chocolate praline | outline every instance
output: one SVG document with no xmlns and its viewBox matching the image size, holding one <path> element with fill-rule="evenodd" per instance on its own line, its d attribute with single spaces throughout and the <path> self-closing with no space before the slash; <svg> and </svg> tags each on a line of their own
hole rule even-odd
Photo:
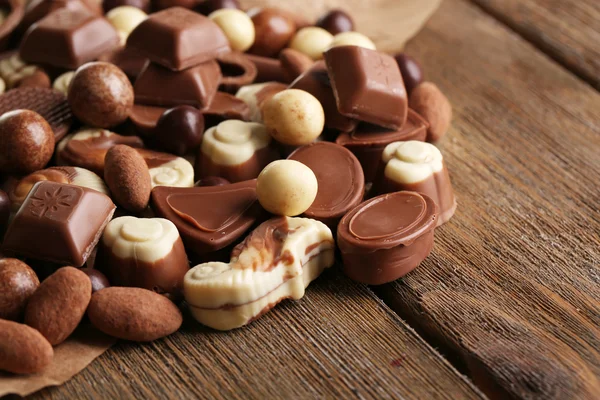
<svg viewBox="0 0 600 400">
<path fill-rule="evenodd" d="M 411 93 L 413 89 L 419 85 L 423 81 L 424 77 L 422 68 L 420 64 L 412 57 L 404 53 L 400 53 L 395 56 L 396 61 L 400 69 L 404 82 L 407 93 Z"/>
<path fill-rule="evenodd" d="M 79 269 L 86 274 L 90 279 L 92 286 L 92 294 L 100 290 L 110 287 L 110 283 L 107 277 L 103 273 L 96 269 L 87 267 Z"/>
<path fill-rule="evenodd" d="M 202 135 L 204 131 L 204 117 L 200 110 L 190 106 L 179 106 L 165 111 L 159 119 L 155 131 L 156 138 L 158 146 L 167 151 L 182 156 L 198 147 L 202 140 Z"/>
<path fill-rule="evenodd" d="M 354 23 L 352 18 L 345 11 L 338 9 L 334 9 L 324 15 L 317 21 L 316 26 L 320 27 L 328 31 L 334 35 L 340 33 L 354 30 Z"/>
<path fill-rule="evenodd" d="M 254 45 L 250 48 L 249 53 L 267 57 L 272 57 L 278 54 L 285 46 L 289 42 L 296 31 L 296 25 L 293 19 L 286 13 L 275 8 L 270 8 L 255 8 L 248 11 L 248 14 L 254 23 L 256 35 Z"/>
<path fill-rule="evenodd" d="M 38 287 L 40 282 L 36 274 L 28 265 L 21 261 L 13 258 L 5 258 L 0 260 L 0 319 L 15 320 L 20 320 L 22 316 L 28 300 Z"/>
</svg>

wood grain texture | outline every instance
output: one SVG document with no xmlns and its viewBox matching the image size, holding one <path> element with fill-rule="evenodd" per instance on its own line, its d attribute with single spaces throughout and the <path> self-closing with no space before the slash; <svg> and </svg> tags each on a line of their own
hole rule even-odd
<svg viewBox="0 0 600 400">
<path fill-rule="evenodd" d="M 500 20 L 550 56 L 591 84 L 600 91 L 600 1 L 594 0 L 471 0 L 496 18 Z"/>
<path fill-rule="evenodd" d="M 490 393 L 492 388 L 497 390 L 494 397 L 553 399 L 594 399 L 600 391 L 600 94 L 554 63 L 500 23 L 466 1 L 446 0 L 439 11 L 406 50 L 424 63 L 428 80 L 438 83 L 453 103 L 455 114 L 452 130 L 441 146 L 450 171 L 459 204 L 457 213 L 450 222 L 436 231 L 436 244 L 432 255 L 416 270 L 398 282 L 374 289 L 387 303 L 428 339 L 443 345 L 449 354 L 461 358 L 468 367 L 475 382 Z"/>
<path fill-rule="evenodd" d="M 320 398 L 483 399 L 483 395 L 430 347 L 367 288 L 349 281 L 336 269 L 327 272 L 309 287 L 306 296 L 299 302 L 286 301 L 250 326 L 227 333 L 217 332 L 201 327 L 188 314 L 182 331 L 146 346 L 121 342 L 98 359 L 88 368 L 61 387 L 46 389 L 36 394 L 33 398 L 117 398 L 121 399 L 180 398 L 242 398 L 246 399 L 289 398 L 299 399 Z"/>
</svg>

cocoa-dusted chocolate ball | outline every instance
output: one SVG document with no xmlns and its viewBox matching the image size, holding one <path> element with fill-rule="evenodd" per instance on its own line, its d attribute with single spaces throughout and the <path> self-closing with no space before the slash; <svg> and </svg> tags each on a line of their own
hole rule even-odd
<svg viewBox="0 0 600 400">
<path fill-rule="evenodd" d="M 335 35 L 339 33 L 346 32 L 354 30 L 354 24 L 353 20 L 349 14 L 342 10 L 338 9 L 335 9 L 330 11 L 324 15 L 317 21 L 316 26 L 320 27 L 328 31 L 332 34 Z"/>
<path fill-rule="evenodd" d="M 107 277 L 103 273 L 96 269 L 87 267 L 85 268 L 79 269 L 86 274 L 90 279 L 92 286 L 92 293 L 94 293 L 105 288 L 110 287 L 110 283 Z"/>
<path fill-rule="evenodd" d="M 147 13 L 149 13 L 151 8 L 150 5 L 150 0 L 104 0 L 102 3 L 105 14 L 106 13 L 114 8 L 122 6 L 130 6 L 138 8 L 142 10 Z"/>
<path fill-rule="evenodd" d="M 196 11 L 201 13 L 205 15 L 208 15 L 217 10 L 224 9 L 239 9 L 241 8 L 238 0 L 205 0 L 196 7 Z"/>
<path fill-rule="evenodd" d="M 52 128 L 44 118 L 36 112 L 28 110 L 15 110 L 3 114 L 0 118 L 0 172 L 19 175 L 25 175 L 44 168 L 51 158 L 54 151 L 55 137 Z"/>
<path fill-rule="evenodd" d="M 201 179 L 196 182 L 195 185 L 197 187 L 219 186 L 221 186 L 230 184 L 231 183 L 227 180 L 221 177 L 215 176 L 210 176 Z"/>
<path fill-rule="evenodd" d="M 283 11 L 275 8 L 255 8 L 248 11 L 248 14 L 251 18 L 255 27 L 255 42 L 248 52 L 250 53 L 267 57 L 272 57 L 278 54 L 292 38 L 296 31 L 296 24 L 290 15 Z"/>
<path fill-rule="evenodd" d="M 412 57 L 404 53 L 398 53 L 395 57 L 397 63 L 398 63 L 404 82 L 407 93 L 409 94 L 422 82 L 424 77 L 422 69 L 420 64 Z"/>
<path fill-rule="evenodd" d="M 180 156 L 184 155 L 198 147 L 202 140 L 202 135 L 204 131 L 204 117 L 198 109 L 190 106 L 178 106 L 164 112 L 159 119 L 155 130 L 156 140 L 159 147 L 166 151 Z"/>
<path fill-rule="evenodd" d="M 70 84 L 68 92 L 68 101 L 75 116 L 85 124 L 100 128 L 108 128 L 118 125 L 127 119 L 133 106 L 134 98 L 133 88 L 129 80 L 123 71 L 114 65 L 106 62 L 91 62 L 80 67 L 75 73 Z"/>
<path fill-rule="evenodd" d="M 0 259 L 0 319 L 4 319 L 17 321 L 21 320 L 28 301 L 30 297 L 36 290 L 40 283 L 36 274 L 28 265 L 21 261 L 13 258 Z"/>
<path fill-rule="evenodd" d="M 11 203 L 10 198 L 6 192 L 0 189 L 0 242 L 2 237 L 5 232 L 7 227 L 11 209 Z"/>
</svg>

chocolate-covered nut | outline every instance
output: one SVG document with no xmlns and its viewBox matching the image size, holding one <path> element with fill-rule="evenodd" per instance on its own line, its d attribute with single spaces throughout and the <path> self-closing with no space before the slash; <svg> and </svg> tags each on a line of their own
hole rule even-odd
<svg viewBox="0 0 600 400">
<path fill-rule="evenodd" d="M 423 80 L 423 71 L 420 64 L 412 57 L 404 53 L 400 53 L 395 56 L 396 61 L 398 64 L 404 81 L 405 87 L 409 96 L 412 92 Z"/>
<path fill-rule="evenodd" d="M 305 71 L 309 70 L 314 63 L 312 59 L 305 54 L 290 48 L 286 48 L 288 49 L 283 49 L 279 55 L 279 59 L 282 67 L 286 76 L 287 80 L 291 82 L 295 80 L 298 76 L 302 75 Z"/>
<path fill-rule="evenodd" d="M 257 193 L 258 199 L 262 207 L 273 214 L 287 216 L 295 216 L 304 213 L 312 204 L 316 197 L 318 189 L 318 184 L 317 179 L 313 171 L 305 165 L 297 161 L 291 160 L 277 160 L 266 166 L 260 174 L 257 180 Z"/>
<path fill-rule="evenodd" d="M 254 44 L 249 51 L 250 53 L 267 57 L 272 57 L 276 55 L 283 49 L 293 36 L 296 31 L 296 25 L 293 19 L 287 13 L 275 8 L 265 7 L 267 8 L 255 8 L 248 11 L 248 14 L 251 18 L 254 24 L 256 33 Z"/>
<path fill-rule="evenodd" d="M 359 282 L 374 285 L 379 285 L 396 280 L 416 268 L 429 254 L 433 246 L 434 231 L 438 216 L 438 209 L 434 201 L 427 196 L 414 192 L 404 191 L 381 195 L 362 203 L 346 214 L 338 224 L 337 243 L 343 257 L 343 269 L 346 275 Z"/>
<path fill-rule="evenodd" d="M 351 32 L 343 32 L 338 34 L 334 36 L 332 41 L 329 47 L 350 46 L 356 46 L 365 48 L 373 50 L 377 50 L 375 44 L 365 35 L 361 33 L 357 32 L 349 31 Z"/>
<path fill-rule="evenodd" d="M 46 120 L 36 112 L 28 110 L 15 110 L 3 114 L 0 118 L 0 172 L 18 174 L 27 174 L 43 168 L 50 160 L 54 151 L 55 137 L 53 130 Z"/>
<path fill-rule="evenodd" d="M 33 374 L 41 372 L 51 363 L 54 354 L 51 344 L 36 330 L 26 325 L 10 321 L 0 319 L 0 370 L 16 374 Z"/>
<path fill-rule="evenodd" d="M 53 345 L 57 345 L 63 342 L 75 329 L 84 315 L 91 298 L 92 290 L 91 282 L 86 274 L 73 267 L 62 267 L 44 281 L 30 298 L 25 311 L 25 323 L 39 331 Z"/>
<path fill-rule="evenodd" d="M 120 217 L 115 219 L 108 224 L 103 234 L 99 248 L 95 267 L 104 272 L 112 284 L 116 286 L 139 287 L 176 297 L 180 295 L 183 284 L 183 277 L 189 269 L 188 261 L 184 247 L 177 229 L 173 223 L 165 219 L 157 218 Z"/>
<path fill-rule="evenodd" d="M 144 149 L 137 149 L 138 153 L 144 158 L 148 167 L 152 182 L 152 187 L 160 186 L 183 187 L 192 187 L 194 184 L 194 170 L 192 164 L 184 158 L 175 156 L 171 154 Z"/>
<path fill-rule="evenodd" d="M 9 196 L 4 190 L 0 190 L 0 238 L 2 238 L 7 228 L 12 206 Z"/>
<path fill-rule="evenodd" d="M 428 82 L 423 82 L 416 87 L 411 94 L 409 100 L 409 105 L 429 123 L 429 127 L 427 131 L 427 142 L 438 142 L 446 133 L 450 126 L 452 115 L 452 106 L 447 98 L 434 83 Z"/>
<path fill-rule="evenodd" d="M 74 115 L 83 122 L 94 127 L 107 128 L 118 125 L 126 120 L 133 106 L 134 98 L 133 88 L 124 72 L 114 65 L 106 62 L 92 62 L 84 65 L 78 69 L 72 79 L 68 92 L 68 100 Z"/>
<path fill-rule="evenodd" d="M 301 29 L 295 34 L 290 43 L 289 47 L 303 53 L 315 61 L 323 58 L 323 53 L 330 47 L 333 40 L 333 35 L 324 29 L 317 27 L 307 27 Z"/>
<path fill-rule="evenodd" d="M 241 8 L 238 0 L 203 0 L 195 9 L 195 10 L 205 15 L 208 15 L 215 11 L 222 9 L 239 9 Z"/>
<path fill-rule="evenodd" d="M 149 201 L 152 188 L 151 179 L 147 165 L 144 159 L 134 148 L 124 145 L 118 145 L 113 147 L 106 153 L 104 173 L 104 178 L 114 198 L 119 205 L 132 212 L 142 212 L 147 206 Z"/>
<path fill-rule="evenodd" d="M 146 13 L 150 13 L 150 0 L 103 0 L 102 5 L 105 13 L 107 13 L 111 10 L 117 7 L 124 6 L 129 6 L 138 8 Z"/>
<path fill-rule="evenodd" d="M 196 177 L 220 176 L 231 182 L 240 182 L 256 178 L 264 167 L 276 158 L 276 153 L 272 144 L 272 139 L 263 124 L 232 120 L 227 120 L 206 131 L 203 137 L 202 144 L 196 162 Z"/>
<path fill-rule="evenodd" d="M 305 288 L 325 270 L 333 265 L 335 247 L 331 231 L 322 223 L 311 219 L 279 217 L 270 219 L 262 224 L 232 251 L 230 263 L 210 262 L 197 265 L 186 274 L 184 281 L 184 294 L 192 315 L 200 322 L 217 330 L 228 330 L 237 328 L 247 324 L 261 316 L 282 300 L 286 298 L 299 299 L 303 297 Z"/>
<path fill-rule="evenodd" d="M 390 144 L 384 149 L 378 174 L 373 186 L 374 193 L 381 194 L 399 191 L 413 191 L 425 194 L 434 200 L 438 207 L 439 211 L 437 222 L 438 226 L 448 221 L 454 213 L 456 208 L 456 203 L 448 171 L 441 153 L 438 148 L 431 144 L 419 141 L 407 141 L 405 142 L 395 142 Z"/>
<path fill-rule="evenodd" d="M 53 83 L 52 88 L 62 93 L 66 96 L 68 94 L 68 90 L 70 83 L 73 78 L 75 71 L 67 71 L 56 78 Z"/>
<path fill-rule="evenodd" d="M 98 269 L 85 267 L 79 270 L 86 274 L 89 278 L 92 286 L 92 294 L 100 290 L 107 288 L 111 286 L 109 281 L 107 277 L 101 272 Z"/>
<path fill-rule="evenodd" d="M 34 271 L 28 265 L 21 261 L 13 258 L 0 259 L 0 319 L 19 321 L 22 317 L 29 299 L 37 289 L 40 283 L 38 278 Z"/>
<path fill-rule="evenodd" d="M 231 183 L 227 180 L 221 177 L 213 176 L 208 176 L 197 181 L 194 186 L 196 187 L 213 186 L 221 186 L 230 184 Z"/>
<path fill-rule="evenodd" d="M 121 40 L 121 44 L 125 45 L 128 36 L 139 24 L 147 18 L 147 14 L 139 8 L 131 6 L 119 6 L 106 13 L 106 17 L 111 24 L 118 32 Z"/>
<path fill-rule="evenodd" d="M 156 126 L 155 132 L 157 145 L 166 151 L 182 156 L 195 149 L 199 146 L 202 141 L 202 135 L 204 131 L 204 116 L 198 109 L 190 106 L 179 106 L 165 111 L 159 119 Z"/>
<path fill-rule="evenodd" d="M 342 10 L 338 9 L 335 9 L 330 11 L 318 19 L 316 26 L 325 29 L 333 35 L 340 33 L 354 30 L 354 24 L 353 20 L 349 14 Z"/>
<path fill-rule="evenodd" d="M 87 314 L 92 324 L 101 331 L 109 335 L 126 340 L 145 342 L 153 341 L 173 333 L 178 330 L 184 320 L 181 313 L 175 304 L 164 296 L 145 289 L 125 287 L 111 287 L 95 293 L 92 297 Z"/>
<path fill-rule="evenodd" d="M 253 22 L 245 12 L 237 9 L 221 9 L 211 13 L 208 17 L 220 27 L 228 38 L 231 50 L 243 52 L 249 49 L 254 44 L 255 38 L 255 30 Z"/>
<path fill-rule="evenodd" d="M 262 109 L 264 123 L 271 135 L 279 142 L 287 145 L 298 146 L 304 145 L 310 143 L 318 137 L 323 131 L 325 120 L 324 112 L 320 102 L 315 97 L 309 93 L 298 89 L 288 89 L 276 94 L 263 104 Z"/>
</svg>

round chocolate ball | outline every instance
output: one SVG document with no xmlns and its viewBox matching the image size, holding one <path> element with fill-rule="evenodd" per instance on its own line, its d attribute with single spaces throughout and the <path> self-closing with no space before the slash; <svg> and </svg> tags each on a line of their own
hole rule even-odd
<svg viewBox="0 0 600 400">
<path fill-rule="evenodd" d="M 118 125 L 127 119 L 133 106 L 134 98 L 133 88 L 129 80 L 123 71 L 114 65 L 106 62 L 92 62 L 79 67 L 73 77 L 68 90 L 68 101 L 75 116 L 85 124 L 100 128 L 109 128 Z"/>
<path fill-rule="evenodd" d="M 150 0 L 104 0 L 102 4 L 105 13 L 106 13 L 114 8 L 122 6 L 130 6 L 138 8 L 144 11 L 144 12 L 149 13 L 151 8 L 150 5 Z"/>
<path fill-rule="evenodd" d="M 255 27 L 255 42 L 248 52 L 250 53 L 267 57 L 272 57 L 278 54 L 287 44 L 296 32 L 296 24 L 290 15 L 281 10 L 266 7 L 268 8 L 255 8 L 248 11 L 248 14 L 251 18 Z"/>
<path fill-rule="evenodd" d="M 210 176 L 201 179 L 196 182 L 195 185 L 197 187 L 219 186 L 221 186 L 230 184 L 231 183 L 227 180 L 221 177 L 215 176 Z"/>
<path fill-rule="evenodd" d="M 0 242 L 7 227 L 11 209 L 11 203 L 10 199 L 8 195 L 4 190 L 0 190 Z"/>
<path fill-rule="evenodd" d="M 110 287 L 110 283 L 107 277 L 103 273 L 96 269 L 87 267 L 79 269 L 86 274 L 89 278 L 91 282 L 92 286 L 92 293 L 94 293 L 105 288 Z"/>
<path fill-rule="evenodd" d="M 240 9 L 241 7 L 238 0 L 205 0 L 196 7 L 196 11 L 201 13 L 205 15 L 208 15 L 213 12 L 217 10 L 224 9 Z"/>
<path fill-rule="evenodd" d="M 334 9 L 324 15 L 317 21 L 316 26 L 320 27 L 328 31 L 333 35 L 344 32 L 353 31 L 354 29 L 354 23 L 352 17 L 344 11 L 339 9 Z"/>
<path fill-rule="evenodd" d="M 190 106 L 177 106 L 164 112 L 159 119 L 155 130 L 156 142 L 159 147 L 168 152 L 181 156 L 186 154 L 199 146 L 202 140 L 202 135 L 204 131 L 204 115 L 197 109 Z"/>
<path fill-rule="evenodd" d="M 422 69 L 419 63 L 412 57 L 404 53 L 400 53 L 395 56 L 396 62 L 398 63 L 404 82 L 407 93 L 410 94 L 414 88 L 415 88 L 423 81 L 424 77 Z"/>
<path fill-rule="evenodd" d="M 0 259 L 0 319 L 4 319 L 18 321 L 22 316 L 30 296 L 35 292 L 39 285 L 39 280 L 36 274 L 28 265 L 21 261 L 13 258 Z"/>
<path fill-rule="evenodd" d="M 55 137 L 52 128 L 44 118 L 36 112 L 28 110 L 15 110 L 3 114 L 0 118 L 0 172 L 19 175 L 25 175 L 44 168 L 51 159 L 54 151 Z"/>
</svg>

